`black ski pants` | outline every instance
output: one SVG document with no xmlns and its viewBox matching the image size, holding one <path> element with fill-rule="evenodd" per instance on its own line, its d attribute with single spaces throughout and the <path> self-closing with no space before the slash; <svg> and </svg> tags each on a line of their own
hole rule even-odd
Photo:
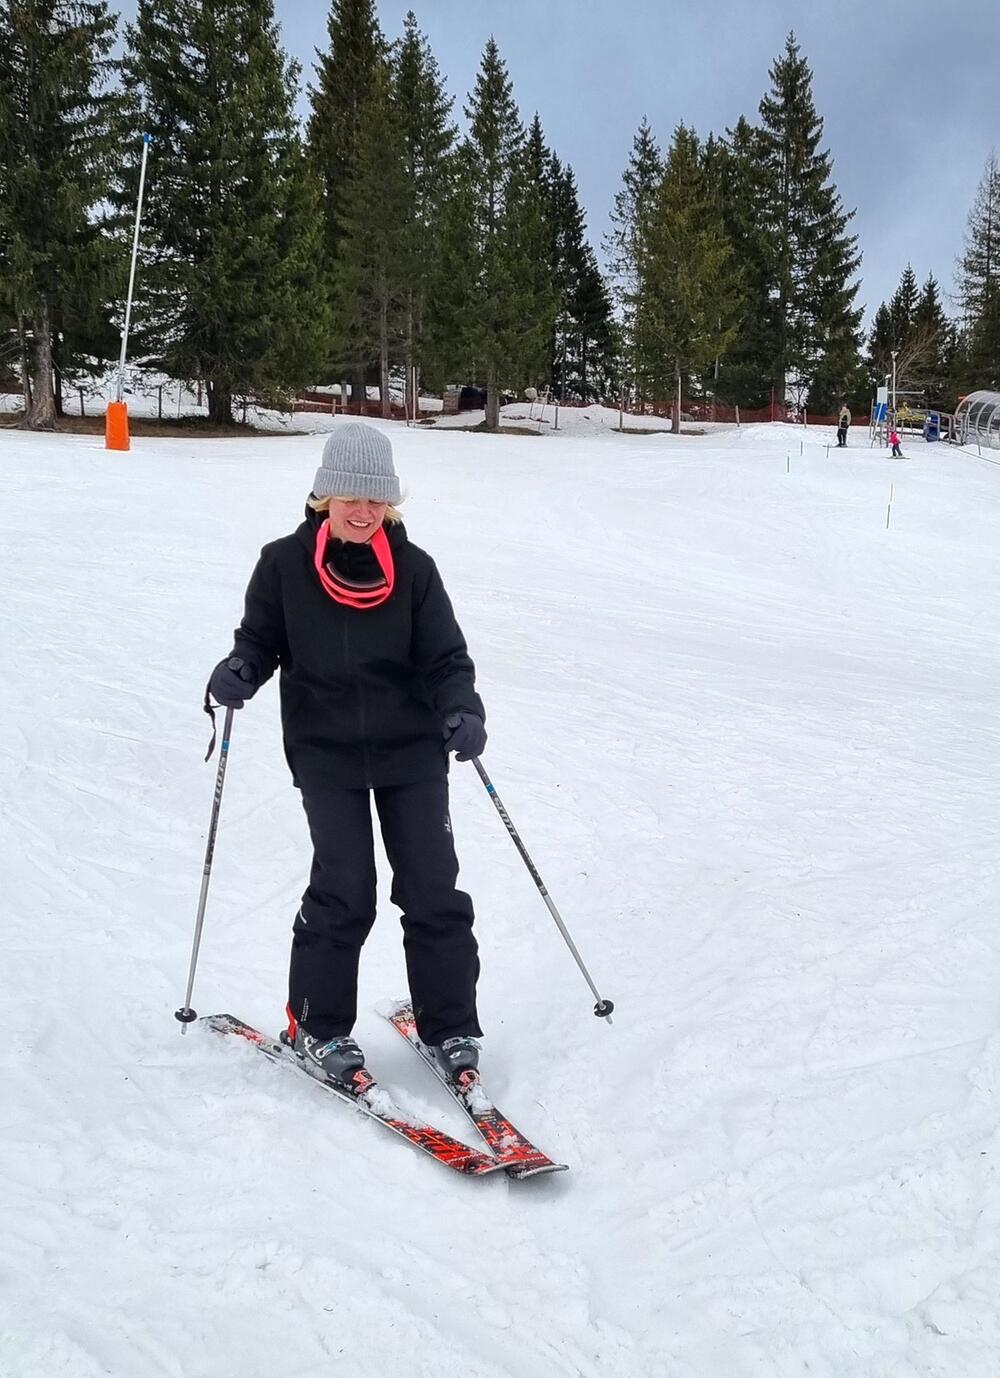
<svg viewBox="0 0 1000 1378">
<path fill-rule="evenodd" d="M 401 909 L 408 980 L 419 1035 L 426 1044 L 439 1044 L 453 1035 L 480 1035 L 476 1006 L 476 986 L 479 973 L 478 949 L 472 930 L 474 915 L 470 897 L 456 888 L 458 873 L 449 817 L 446 779 L 373 789 L 334 789 L 302 796 L 314 848 L 310 881 L 294 923 L 289 982 L 289 1008 L 308 1033 L 325 1039 L 350 1034 L 356 1021 L 359 956 L 376 915 L 376 878 L 370 797 L 373 793 L 382 835 L 393 876 L 391 901 Z"/>
</svg>

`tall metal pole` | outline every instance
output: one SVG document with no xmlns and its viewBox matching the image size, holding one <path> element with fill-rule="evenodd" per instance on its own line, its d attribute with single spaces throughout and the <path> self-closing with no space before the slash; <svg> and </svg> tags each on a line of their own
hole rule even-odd
<svg viewBox="0 0 1000 1378">
<path fill-rule="evenodd" d="M 151 140 L 150 134 L 144 134 L 142 155 L 129 280 L 125 316 L 123 325 L 116 394 L 116 401 L 121 402 L 123 398 L 124 384 L 124 375 L 135 278 L 148 153 Z"/>
</svg>

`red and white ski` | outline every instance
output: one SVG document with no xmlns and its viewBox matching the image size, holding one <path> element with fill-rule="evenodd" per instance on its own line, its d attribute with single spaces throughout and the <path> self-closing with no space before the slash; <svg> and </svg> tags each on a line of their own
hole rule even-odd
<svg viewBox="0 0 1000 1378">
<path fill-rule="evenodd" d="M 440 1068 L 434 1055 L 419 1039 L 411 1005 L 408 1001 L 382 1012 L 438 1078 L 466 1113 L 482 1137 L 494 1158 L 514 1180 L 543 1174 L 568 1170 L 568 1166 L 555 1162 L 533 1145 L 492 1103 L 487 1096 L 477 1073 L 467 1074 L 463 1085 L 453 1084 Z"/>
<path fill-rule="evenodd" d="M 464 1175 L 481 1176 L 498 1171 L 506 1165 L 502 1160 L 466 1145 L 433 1126 L 412 1121 L 398 1108 L 364 1067 L 355 1074 L 353 1091 L 342 1090 L 331 1083 L 313 1076 L 289 1047 L 227 1013 L 203 1017 L 199 1022 L 218 1034 L 236 1036 L 245 1040 L 272 1061 L 287 1064 L 339 1099 L 345 1101 L 444 1165 Z"/>
</svg>

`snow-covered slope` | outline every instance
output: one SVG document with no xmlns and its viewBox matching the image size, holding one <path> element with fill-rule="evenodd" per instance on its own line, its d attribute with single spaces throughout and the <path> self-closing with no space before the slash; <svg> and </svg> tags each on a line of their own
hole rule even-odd
<svg viewBox="0 0 1000 1378">
<path fill-rule="evenodd" d="M 0 434 L 0 873 L 2 877 L 0 1374 L 8 1378 L 251 1378 L 454 1374 L 466 1378 L 993 1378 L 1000 1339 L 996 1300 L 1000 1280 L 997 781 L 1000 776 L 1000 473 L 985 462 L 920 444 L 905 463 L 777 426 L 700 438 L 567 433 L 536 440 L 393 428 L 411 535 L 437 557 L 477 661 L 491 732 L 486 764 L 617 1017 L 612 1028 L 592 1017 L 590 997 L 470 766 L 453 771 L 453 813 L 465 884 L 478 903 L 487 1083 L 500 1104 L 572 1173 L 523 1184 L 458 1179 L 248 1050 L 177 1031 L 214 777 L 200 702 L 207 671 L 226 649 L 258 546 L 297 522 L 321 441 L 313 436 L 244 442 L 138 441 L 130 455 L 108 455 L 91 439 Z M 307 830 L 280 754 L 274 688 L 237 717 L 195 1005 L 279 1027 L 289 929 L 308 864 Z M 387 900 L 363 962 L 361 1041 L 400 1101 L 466 1138 L 467 1126 L 372 1007 L 405 988 L 397 922 Z"/>
</svg>

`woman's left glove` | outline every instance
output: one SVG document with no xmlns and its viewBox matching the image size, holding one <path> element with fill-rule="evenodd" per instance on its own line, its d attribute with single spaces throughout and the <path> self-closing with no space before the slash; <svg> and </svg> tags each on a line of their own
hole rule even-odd
<svg viewBox="0 0 1000 1378">
<path fill-rule="evenodd" d="M 445 720 L 444 734 L 446 751 L 455 751 L 458 762 L 464 762 L 481 755 L 487 743 L 487 735 L 483 721 L 478 715 L 465 711 L 458 711 L 449 714 Z"/>
</svg>

